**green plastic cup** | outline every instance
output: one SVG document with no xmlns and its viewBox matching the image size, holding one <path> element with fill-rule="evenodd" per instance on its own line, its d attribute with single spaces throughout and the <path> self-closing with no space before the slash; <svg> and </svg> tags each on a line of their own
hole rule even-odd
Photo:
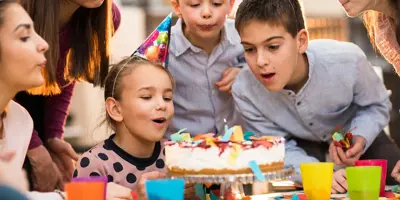
<svg viewBox="0 0 400 200">
<path fill-rule="evenodd" d="M 348 192 L 351 200 L 375 200 L 379 199 L 380 186 L 381 172 L 381 166 L 358 166 L 356 167 L 346 167 L 346 175 L 348 183 Z"/>
</svg>

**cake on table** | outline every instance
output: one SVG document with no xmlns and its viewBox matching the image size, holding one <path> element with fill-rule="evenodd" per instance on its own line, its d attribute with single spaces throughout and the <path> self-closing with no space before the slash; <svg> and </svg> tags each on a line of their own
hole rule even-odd
<svg viewBox="0 0 400 200">
<path fill-rule="evenodd" d="M 171 175 L 209 174 L 234 174 L 251 173 L 252 171 L 249 165 L 249 161 L 255 161 L 262 172 L 275 171 L 283 168 L 285 152 L 284 138 L 268 136 L 254 137 L 252 133 L 246 132 L 244 135 L 240 126 L 235 126 L 225 132 L 224 136 L 215 137 L 214 134 L 208 134 L 198 135 L 192 138 L 189 133 L 180 133 L 183 131 L 171 135 L 171 141 L 165 142 L 165 148 L 166 164 Z"/>
</svg>

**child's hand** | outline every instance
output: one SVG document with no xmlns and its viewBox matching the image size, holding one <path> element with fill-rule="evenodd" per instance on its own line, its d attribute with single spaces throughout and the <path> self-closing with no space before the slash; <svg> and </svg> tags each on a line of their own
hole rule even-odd
<svg viewBox="0 0 400 200">
<path fill-rule="evenodd" d="M 333 142 L 330 145 L 329 150 L 330 156 L 333 162 L 338 165 L 344 165 L 342 164 L 349 165 L 354 165 L 356 161 L 360 158 L 362 154 L 366 144 L 366 141 L 364 137 L 360 136 L 354 136 L 354 143 L 352 147 L 345 152 L 344 152 L 342 148 L 338 147 L 335 146 Z"/>
<path fill-rule="evenodd" d="M 195 184 L 185 184 L 185 191 L 184 195 L 185 193 L 184 198 L 187 200 L 197 199 L 195 197 Z"/>
<path fill-rule="evenodd" d="M 139 199 L 144 200 L 148 199 L 147 198 L 146 192 L 145 183 L 147 180 L 157 179 L 161 179 L 166 177 L 166 175 L 158 171 L 153 171 L 151 172 L 145 173 L 141 175 L 138 181 L 136 188 L 137 193 L 139 197 Z"/>
<path fill-rule="evenodd" d="M 391 176 L 398 182 L 400 183 L 400 161 L 398 161 L 393 169 L 392 173 L 391 171 Z"/>
<path fill-rule="evenodd" d="M 341 169 L 337 171 L 336 171 L 333 176 L 332 187 L 332 194 L 340 193 L 344 193 L 346 192 L 348 188 L 346 176 L 346 172 L 345 169 Z"/>
<path fill-rule="evenodd" d="M 128 200 L 132 200 L 131 189 L 125 187 L 112 182 L 108 182 L 110 183 L 107 183 L 106 200 L 117 200 L 115 199 L 122 200 L 120 199 Z"/>
<path fill-rule="evenodd" d="M 229 67 L 222 73 L 222 77 L 221 80 L 215 83 L 219 90 L 223 92 L 231 92 L 231 89 L 235 78 L 240 71 L 240 68 L 234 67 Z"/>
</svg>

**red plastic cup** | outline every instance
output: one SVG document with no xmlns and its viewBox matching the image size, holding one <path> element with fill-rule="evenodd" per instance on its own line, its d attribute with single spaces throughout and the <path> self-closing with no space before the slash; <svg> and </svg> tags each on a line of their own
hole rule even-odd
<svg viewBox="0 0 400 200">
<path fill-rule="evenodd" d="M 387 166 L 387 160 L 381 160 L 375 159 L 377 160 L 359 160 L 355 162 L 355 166 L 380 166 L 382 170 L 381 173 L 380 194 L 380 197 L 384 197 L 385 193 L 386 180 Z"/>
</svg>

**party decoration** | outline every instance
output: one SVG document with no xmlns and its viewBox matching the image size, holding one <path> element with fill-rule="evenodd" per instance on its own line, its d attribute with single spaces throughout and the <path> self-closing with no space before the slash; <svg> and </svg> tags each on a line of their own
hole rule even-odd
<svg viewBox="0 0 400 200">
<path fill-rule="evenodd" d="M 182 136 L 182 141 L 187 142 L 192 142 L 192 139 L 190 133 L 183 133 L 181 134 Z"/>
<path fill-rule="evenodd" d="M 172 13 L 170 13 L 152 33 L 148 37 L 131 56 L 137 56 L 141 57 L 150 61 L 161 65 L 167 68 L 168 62 L 168 49 L 170 41 L 170 35 L 172 20 Z"/>
<path fill-rule="evenodd" d="M 171 141 L 178 142 L 179 142 L 183 141 L 185 136 L 182 134 L 180 133 L 182 133 L 187 129 L 185 128 L 182 129 L 175 133 L 170 136 Z M 189 135 L 190 137 L 190 134 Z"/>
<path fill-rule="evenodd" d="M 297 194 L 294 194 L 291 199 L 292 200 L 299 200 L 299 198 Z"/>
<path fill-rule="evenodd" d="M 209 133 L 205 134 L 200 134 L 196 135 L 193 139 L 193 141 L 201 140 L 205 140 L 207 138 L 214 138 L 214 135 L 216 135 L 212 133 Z"/>
<path fill-rule="evenodd" d="M 241 149 L 240 145 L 236 144 L 232 144 L 233 146 L 233 148 L 230 153 L 228 158 L 228 162 L 232 165 L 234 165 L 237 159 L 239 152 L 243 149 Z"/>
<path fill-rule="evenodd" d="M 244 136 L 243 131 L 241 126 L 234 126 L 233 129 L 233 133 L 231 137 L 231 140 L 235 142 L 243 142 L 244 140 Z"/>
<path fill-rule="evenodd" d="M 234 130 L 234 127 L 233 127 L 229 129 L 228 130 L 221 139 L 220 141 L 224 142 L 228 142 L 230 140 Z"/>
<path fill-rule="evenodd" d="M 351 148 L 354 142 L 354 138 L 352 133 L 350 132 L 355 129 L 353 129 L 347 132 L 342 131 L 338 125 L 333 132 L 332 138 L 335 145 L 336 146 L 341 148 L 345 151 Z"/>
<path fill-rule="evenodd" d="M 251 137 L 254 136 L 254 133 L 249 131 L 247 132 L 245 132 L 244 135 L 244 140 L 247 141 L 251 141 Z"/>
<path fill-rule="evenodd" d="M 400 185 L 395 185 L 391 187 L 391 191 L 395 193 L 400 193 Z"/>
<path fill-rule="evenodd" d="M 249 161 L 249 165 L 251 169 L 255 175 L 257 179 L 257 180 L 262 182 L 266 181 L 266 179 L 264 175 L 263 175 L 261 170 L 256 162 L 257 161 Z"/>
</svg>

